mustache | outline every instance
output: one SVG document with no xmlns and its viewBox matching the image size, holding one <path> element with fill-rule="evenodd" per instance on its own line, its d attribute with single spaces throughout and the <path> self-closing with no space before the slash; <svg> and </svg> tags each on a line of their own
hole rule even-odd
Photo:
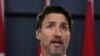
<svg viewBox="0 0 100 56">
<path fill-rule="evenodd" d="M 63 44 L 63 41 L 58 37 L 53 37 L 55 38 L 51 40 L 51 43 L 56 43 Z"/>
</svg>

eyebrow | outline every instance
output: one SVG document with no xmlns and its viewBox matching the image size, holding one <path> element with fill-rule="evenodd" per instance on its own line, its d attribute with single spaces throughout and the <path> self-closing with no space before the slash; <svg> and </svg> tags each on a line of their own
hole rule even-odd
<svg viewBox="0 0 100 56">
<path fill-rule="evenodd" d="M 56 23 L 55 21 L 51 21 L 47 22 L 43 25 L 47 25 L 52 24 L 52 25 Z"/>
<path fill-rule="evenodd" d="M 55 24 L 57 22 L 53 21 L 50 21 L 45 24 Z M 61 22 L 61 25 L 66 25 L 67 27 L 68 23 L 62 22 Z"/>
<path fill-rule="evenodd" d="M 68 23 L 62 22 L 60 23 L 63 25 L 68 25 Z"/>
<path fill-rule="evenodd" d="M 55 22 L 55 21 L 51 21 L 47 23 L 54 24 Z"/>
</svg>

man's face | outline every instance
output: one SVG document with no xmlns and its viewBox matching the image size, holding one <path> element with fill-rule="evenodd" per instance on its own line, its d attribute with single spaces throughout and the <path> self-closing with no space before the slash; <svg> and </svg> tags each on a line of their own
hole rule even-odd
<svg viewBox="0 0 100 56">
<path fill-rule="evenodd" d="M 47 15 L 44 17 L 44 19 L 42 23 L 42 27 L 36 32 L 36 36 L 39 41 L 40 39 L 41 48 L 45 49 L 49 54 L 55 55 L 59 55 L 64 54 L 68 45 L 70 38 L 70 33 L 68 23 L 66 18 L 63 14 L 59 13 L 51 13 Z"/>
</svg>

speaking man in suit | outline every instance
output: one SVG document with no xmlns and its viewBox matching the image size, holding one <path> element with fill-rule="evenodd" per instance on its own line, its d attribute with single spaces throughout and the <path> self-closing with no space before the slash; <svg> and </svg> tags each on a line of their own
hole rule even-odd
<svg viewBox="0 0 100 56">
<path fill-rule="evenodd" d="M 37 21 L 36 32 L 36 36 L 37 40 L 39 40 L 41 48 L 41 56 L 68 56 L 66 54 L 66 50 L 68 46 L 70 39 L 70 35 L 72 22 L 72 18 L 69 12 L 67 11 L 63 8 L 59 6 L 49 6 L 47 7 L 40 13 L 39 14 L 37 17 Z"/>
</svg>

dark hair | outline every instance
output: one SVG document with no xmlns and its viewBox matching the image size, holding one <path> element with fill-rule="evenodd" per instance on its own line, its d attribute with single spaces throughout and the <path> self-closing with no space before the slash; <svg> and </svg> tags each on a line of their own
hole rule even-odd
<svg viewBox="0 0 100 56">
<path fill-rule="evenodd" d="M 46 7 L 39 15 L 38 13 L 37 20 L 36 30 L 40 29 L 42 27 L 42 23 L 44 19 L 45 16 L 51 13 L 60 13 L 64 15 L 65 15 L 65 16 L 67 20 L 69 25 L 69 29 L 71 30 L 72 21 L 72 17 L 71 17 L 70 13 L 63 8 L 59 6 L 50 6 Z"/>
</svg>

